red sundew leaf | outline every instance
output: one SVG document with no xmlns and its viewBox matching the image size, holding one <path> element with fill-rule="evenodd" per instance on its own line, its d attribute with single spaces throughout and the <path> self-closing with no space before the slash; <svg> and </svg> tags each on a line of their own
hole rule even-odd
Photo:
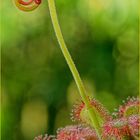
<svg viewBox="0 0 140 140">
<path fill-rule="evenodd" d="M 125 100 L 124 103 L 124 104 L 119 107 L 118 112 L 116 109 L 116 112 L 112 113 L 117 117 L 121 117 L 119 118 L 124 117 L 128 117 L 132 115 L 136 115 L 139 114 L 139 110 L 140 104 L 139 98 L 131 97 L 133 98 L 128 97 L 126 102 Z"/>
<path fill-rule="evenodd" d="M 73 121 L 79 121 L 87 123 L 90 122 L 88 117 L 86 116 L 88 114 L 85 112 L 86 115 L 84 115 L 84 114 L 83 112 L 87 110 L 85 105 L 84 102 L 83 103 L 82 101 L 74 105 L 74 109 L 72 110 L 71 117 Z M 111 115 L 110 115 L 108 110 L 98 101 L 94 99 L 89 99 L 90 103 L 91 103 L 91 107 L 93 107 L 99 115 L 103 121 L 108 121 L 112 119 Z"/>
<path fill-rule="evenodd" d="M 124 137 L 135 137 L 139 136 L 140 119 L 140 117 L 137 115 L 133 115 L 129 117 L 126 117 L 115 119 L 111 121 L 106 122 L 103 126 L 103 132 L 102 137 L 106 139 L 107 139 L 110 138 L 108 139 L 115 138 L 117 140 L 123 140 Z"/>
<path fill-rule="evenodd" d="M 50 136 L 46 134 L 45 136 L 41 135 L 34 138 L 34 140 L 56 140 L 55 137 L 55 136 L 50 135 Z"/>
<path fill-rule="evenodd" d="M 70 125 L 72 126 L 67 126 L 64 128 L 58 130 L 57 133 L 57 140 L 99 140 L 95 132 L 95 130 L 89 127 L 88 127 L 81 125 Z"/>
<path fill-rule="evenodd" d="M 107 122 L 103 125 L 103 132 L 102 136 L 104 139 L 115 138 L 117 140 L 121 140 L 126 136 L 130 136 L 131 134 L 127 119 L 125 118 L 120 118 L 122 119 L 117 119 Z"/>
<path fill-rule="evenodd" d="M 137 136 L 139 135 L 140 123 L 140 116 L 138 115 L 133 115 L 129 117 L 128 120 L 129 127 L 132 135 Z"/>
</svg>

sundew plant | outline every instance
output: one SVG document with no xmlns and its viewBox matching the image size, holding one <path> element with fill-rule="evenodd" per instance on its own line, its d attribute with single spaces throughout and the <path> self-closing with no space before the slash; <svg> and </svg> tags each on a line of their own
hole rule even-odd
<svg viewBox="0 0 140 140">
<path fill-rule="evenodd" d="M 78 89 L 81 98 L 79 102 L 75 104 L 73 109 L 72 110 L 71 116 L 72 120 L 78 122 L 78 124 L 73 125 L 69 125 L 63 128 L 59 128 L 55 135 L 41 135 L 34 138 L 34 140 L 138 140 L 139 138 L 139 105 L 140 105 L 138 97 L 129 97 L 124 101 L 123 102 L 115 112 L 111 113 L 109 112 L 107 108 L 105 108 L 103 104 L 94 97 L 90 96 L 88 96 L 83 83 L 76 67 L 69 52 L 60 29 L 55 6 L 55 0 L 47 0 L 48 2 L 49 9 L 52 22 L 57 39 L 61 50 L 68 65 L 70 69 Z M 41 4 L 41 0 L 15 0 L 15 3 L 17 7 L 21 10 L 26 12 L 31 11 L 35 9 Z"/>
</svg>

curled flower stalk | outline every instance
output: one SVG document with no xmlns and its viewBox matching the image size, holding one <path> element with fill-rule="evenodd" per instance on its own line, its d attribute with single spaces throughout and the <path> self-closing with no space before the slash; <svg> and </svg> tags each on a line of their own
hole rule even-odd
<svg viewBox="0 0 140 140">
<path fill-rule="evenodd" d="M 13 0 L 15 1 L 15 5 L 21 10 L 24 11 L 28 11 L 26 12 L 31 11 L 35 10 L 40 4 L 41 2 L 41 0 L 27 0 L 29 1 L 21 0 Z"/>
</svg>

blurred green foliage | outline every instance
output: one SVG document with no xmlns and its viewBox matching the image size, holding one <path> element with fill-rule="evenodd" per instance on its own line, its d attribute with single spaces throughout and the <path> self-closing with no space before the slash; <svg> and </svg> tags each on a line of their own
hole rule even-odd
<svg viewBox="0 0 140 140">
<path fill-rule="evenodd" d="M 1 38 L 2 54 L 2 82 L 1 86 L 2 96 L 2 140 L 31 140 L 34 136 L 45 133 L 53 134 L 58 127 L 61 127 L 72 123 L 69 115 L 73 105 L 79 97 L 77 89 L 69 69 L 59 48 L 52 26 L 47 5 L 47 1 L 43 0 L 41 6 L 35 11 L 28 13 L 21 12 L 15 7 L 12 0 L 7 0 L 2 2 L 1 10 L 2 14 L 1 20 L 2 34 Z M 84 82 L 88 92 L 98 99 L 111 111 L 120 104 L 122 100 L 129 96 L 134 96 L 138 95 L 138 70 L 139 58 L 138 47 L 138 0 L 134 0 L 130 1 L 126 0 L 74 0 L 56 0 L 57 11 L 64 37 L 72 56 Z"/>
</svg>

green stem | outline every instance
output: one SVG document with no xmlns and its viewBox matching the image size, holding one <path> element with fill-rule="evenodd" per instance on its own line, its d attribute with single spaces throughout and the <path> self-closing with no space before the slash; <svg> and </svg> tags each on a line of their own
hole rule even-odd
<svg viewBox="0 0 140 140">
<path fill-rule="evenodd" d="M 85 89 L 79 74 L 73 61 L 69 52 L 67 48 L 62 34 L 61 31 L 58 20 L 56 11 L 55 4 L 54 0 L 48 0 L 49 8 L 52 21 L 53 25 L 56 35 L 57 38 L 62 52 L 71 71 L 78 88 L 80 94 L 82 99 L 84 102 L 87 108 L 89 115 L 90 118 L 93 124 L 93 125 L 95 128 L 98 135 L 99 137 L 100 132 L 100 128 L 96 115 L 95 111 L 90 107 L 90 103 L 88 98 L 87 97 Z"/>
</svg>

